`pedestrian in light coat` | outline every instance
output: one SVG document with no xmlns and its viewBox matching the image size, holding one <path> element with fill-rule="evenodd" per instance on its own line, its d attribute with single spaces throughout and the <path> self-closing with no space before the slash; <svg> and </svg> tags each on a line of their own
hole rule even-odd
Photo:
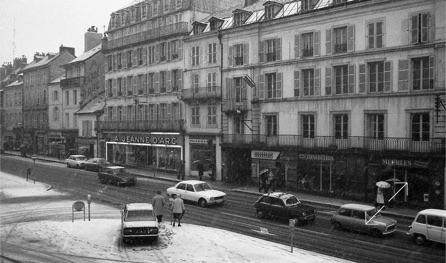
<svg viewBox="0 0 446 263">
<path fill-rule="evenodd" d="M 176 218 L 177 220 L 178 218 L 178 225 L 180 228 L 181 224 L 181 220 L 185 212 L 185 210 L 184 201 L 176 195 L 172 195 L 173 199 L 171 206 L 171 210 L 173 214 L 173 227 L 175 227 Z"/>
<path fill-rule="evenodd" d="M 164 197 L 161 195 L 161 191 L 159 190 L 158 190 L 156 195 L 154 196 L 152 200 L 152 204 L 158 223 L 162 223 L 163 211 L 165 203 Z"/>
</svg>

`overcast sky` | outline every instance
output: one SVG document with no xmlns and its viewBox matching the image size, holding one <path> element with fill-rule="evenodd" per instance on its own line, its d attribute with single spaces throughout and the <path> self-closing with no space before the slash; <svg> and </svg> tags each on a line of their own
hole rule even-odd
<svg viewBox="0 0 446 263">
<path fill-rule="evenodd" d="M 82 54 L 84 50 L 84 34 L 90 26 L 97 26 L 99 34 L 104 32 L 104 25 L 107 30 L 110 14 L 119 9 L 134 1 L 132 0 L 0 0 L 0 65 L 4 62 L 12 62 L 14 57 L 20 57 L 24 54 L 28 59 L 28 63 L 31 61 L 35 52 L 50 52 L 57 53 L 59 49 L 60 45 L 74 47 L 76 56 Z M 15 42 L 15 51 L 13 48 L 13 42 Z M 15 27 L 15 41 L 13 36 Z"/>
</svg>

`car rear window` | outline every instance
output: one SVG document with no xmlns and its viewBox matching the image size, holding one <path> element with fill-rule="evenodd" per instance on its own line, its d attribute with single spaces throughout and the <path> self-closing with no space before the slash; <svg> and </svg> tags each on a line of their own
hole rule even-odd
<svg viewBox="0 0 446 263">
<path fill-rule="evenodd" d="M 286 205 L 288 206 L 292 206 L 300 204 L 300 201 L 294 196 L 291 197 L 286 200 Z"/>
<path fill-rule="evenodd" d="M 153 215 L 153 214 L 152 210 L 136 210 L 132 211 L 128 211 L 126 221 L 131 221 L 129 222 L 137 221 L 141 221 L 154 220 L 155 218 Z"/>
</svg>

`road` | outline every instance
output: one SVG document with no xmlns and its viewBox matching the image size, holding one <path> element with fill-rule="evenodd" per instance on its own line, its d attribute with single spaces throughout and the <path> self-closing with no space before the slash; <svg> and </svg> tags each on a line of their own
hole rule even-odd
<svg viewBox="0 0 446 263">
<path fill-rule="evenodd" d="M 374 238 L 367 235 L 348 231 L 341 231 L 333 229 L 329 222 L 329 218 L 334 211 L 327 207 L 318 207 L 318 218 L 313 224 L 303 225 L 296 228 L 294 241 L 296 247 L 336 257 L 358 262 L 445 262 L 445 245 L 435 244 L 424 246 L 416 246 L 411 239 L 404 234 L 410 222 L 398 221 L 399 230 L 393 236 L 381 238 Z M 55 190 L 69 194 L 69 198 L 85 200 L 87 194 L 91 194 L 93 202 L 97 202 L 119 208 L 130 202 L 150 202 L 158 189 L 164 191 L 173 184 L 166 181 L 139 177 L 137 185 L 133 187 L 119 187 L 101 184 L 98 179 L 96 173 L 68 168 L 64 165 L 57 163 L 45 163 L 39 160 L 34 164 L 30 159 L 1 155 L 1 171 L 26 178 L 26 168 L 32 168 L 32 173 L 29 179 L 43 182 L 52 186 Z M 287 221 L 266 219 L 262 220 L 256 218 L 253 205 L 258 196 L 228 190 L 228 201 L 222 206 L 202 208 L 194 204 L 186 204 L 187 213 L 184 218 L 184 222 L 223 229 L 283 244 L 290 244 L 290 232 Z M 34 215 L 34 221 L 40 218 L 38 213 Z M 71 217 L 71 213 L 66 213 L 67 218 Z M 166 208 L 165 214 L 170 215 Z M 41 214 L 43 220 L 45 215 Z"/>
</svg>

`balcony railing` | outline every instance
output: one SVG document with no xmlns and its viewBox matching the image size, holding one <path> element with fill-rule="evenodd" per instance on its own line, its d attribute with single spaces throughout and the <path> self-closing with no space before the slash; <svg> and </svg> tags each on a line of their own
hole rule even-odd
<svg viewBox="0 0 446 263">
<path fill-rule="evenodd" d="M 99 130 L 112 130 L 143 131 L 158 132 L 156 131 L 163 132 L 179 132 L 184 130 L 184 120 L 139 120 L 133 121 L 126 120 L 128 121 L 100 121 L 96 124 Z"/>
<path fill-rule="evenodd" d="M 238 101 L 234 99 L 232 100 L 226 100 L 223 104 L 223 111 L 227 113 L 240 113 L 248 110 L 248 102 L 249 101 L 245 100 Z"/>
<path fill-rule="evenodd" d="M 63 89 L 63 87 L 76 86 L 82 86 L 84 83 L 84 77 L 80 76 L 82 77 L 77 77 L 65 79 L 62 79 L 60 84 Z"/>
<path fill-rule="evenodd" d="M 221 98 L 221 87 L 219 86 L 212 86 L 208 87 L 203 87 L 187 89 L 183 89 L 181 92 L 181 96 L 180 99 L 187 102 L 190 101 L 195 101 L 200 100 L 204 101 L 212 99 L 215 100 L 220 100 Z"/>
<path fill-rule="evenodd" d="M 394 151 L 417 152 L 441 152 L 445 150 L 445 138 L 433 138 L 427 141 L 414 141 L 410 138 L 390 138 L 376 139 L 368 137 L 356 136 L 352 136 L 345 139 L 338 139 L 333 136 L 319 136 L 312 138 L 305 138 L 299 135 L 280 135 L 274 136 L 258 135 L 225 134 L 223 137 L 223 143 L 232 145 L 249 144 L 258 144 L 273 147 L 284 147 L 288 146 L 293 147 L 311 148 L 350 149 L 361 149 L 369 151 Z"/>
</svg>

